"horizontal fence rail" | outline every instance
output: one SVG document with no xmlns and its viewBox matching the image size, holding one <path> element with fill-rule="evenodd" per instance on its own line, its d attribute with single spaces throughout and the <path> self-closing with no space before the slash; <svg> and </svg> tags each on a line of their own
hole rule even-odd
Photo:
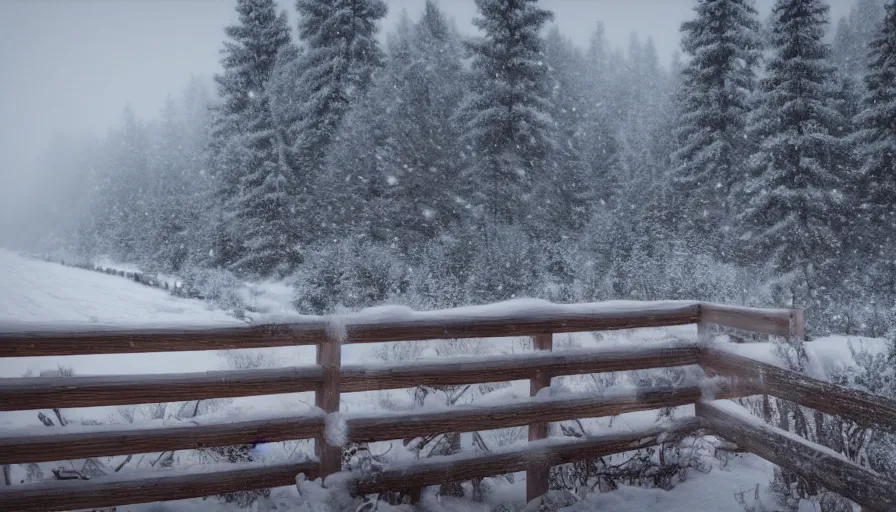
<svg viewBox="0 0 896 512">
<path fill-rule="evenodd" d="M 24 410 L 59 407 L 82 407 L 184 401 L 200 399 L 234 397 L 315 391 L 323 382 L 323 372 L 320 366 L 128 376 L 36 377 L 0 379 L 0 410 Z M 341 367 L 340 391 L 344 393 L 405 388 L 420 385 L 461 385 L 529 379 L 537 370 L 551 377 L 590 373 L 637 370 L 698 364 L 698 348 L 693 346 L 644 348 L 579 350 L 458 359 L 446 362 L 415 362 L 371 366 L 346 365 Z"/>
<path fill-rule="evenodd" d="M 343 331 L 344 343 L 365 343 L 464 338 L 484 338 L 526 336 L 551 333 L 581 332 L 670 326 L 696 323 L 700 316 L 700 304 L 693 302 L 647 302 L 638 307 L 609 307 L 601 304 L 564 306 L 556 304 L 549 308 L 524 308 L 521 312 L 491 313 L 485 308 L 460 308 L 461 313 L 418 313 L 405 319 L 367 320 L 363 316 L 304 321 L 300 323 L 265 325 L 204 330 L 197 329 L 89 332 L 24 330 L 0 334 L 0 357 L 53 356 L 213 350 L 319 345 L 327 342 L 334 330 Z"/>
<path fill-rule="evenodd" d="M 322 434 L 325 424 L 323 413 L 292 417 L 274 417 L 241 422 L 216 423 L 199 425 L 186 421 L 181 425 L 150 428 L 106 426 L 84 431 L 55 430 L 48 432 L 28 430 L 0 434 L 0 464 L 53 461 L 93 457 L 234 445 L 248 443 L 309 439 Z M 519 400 L 515 403 L 493 406 L 460 406 L 434 411 L 408 411 L 347 415 L 343 417 L 350 442 L 374 442 L 454 432 L 468 432 L 526 425 L 537 422 L 555 422 L 583 418 L 614 416 L 624 413 L 693 404 L 701 398 L 702 390 L 696 386 L 679 388 L 669 387 L 645 388 L 599 396 L 580 394 L 548 399 L 538 397 Z M 719 398 L 734 395 L 722 393 Z"/>
<path fill-rule="evenodd" d="M 803 323 L 801 310 L 749 308 L 707 303 L 701 303 L 700 310 L 701 322 L 764 334 L 783 336 L 792 336 L 802 341 Z"/>
<path fill-rule="evenodd" d="M 709 346 L 706 326 L 713 325 L 783 337 L 794 343 L 804 339 L 801 310 L 747 308 L 695 302 L 663 302 L 554 305 L 547 303 L 506 304 L 435 312 L 380 311 L 352 316 L 304 318 L 294 323 L 205 329 L 141 330 L 13 329 L 0 335 L 0 357 L 54 356 L 304 346 L 317 346 L 317 364 L 300 367 L 159 375 L 45 377 L 0 379 L 0 411 L 121 405 L 307 392 L 315 392 L 315 408 L 305 412 L 224 423 L 143 424 L 0 432 L 0 464 L 44 462 L 314 438 L 316 460 L 259 467 L 201 467 L 193 474 L 177 470 L 100 477 L 87 481 L 53 481 L 0 488 L 0 510 L 55 510 L 98 507 L 196 497 L 293 484 L 298 473 L 316 477 L 348 479 L 349 487 L 361 494 L 400 490 L 418 498 L 423 487 L 526 470 L 529 500 L 547 491 L 550 466 L 648 447 L 709 431 L 777 464 L 875 510 L 893 510 L 891 482 L 845 460 L 830 451 L 733 411 L 718 400 L 764 393 L 864 424 L 891 427 L 896 423 L 896 404 L 892 400 L 820 381 Z M 388 467 L 374 474 L 342 474 L 342 449 L 325 438 L 330 421 L 343 421 L 348 442 L 373 442 L 521 426 L 530 428 L 527 446 L 433 458 Z M 531 396 L 500 405 L 477 405 L 381 413 L 336 414 L 342 393 L 429 386 L 458 386 L 529 379 Z M 536 353 L 409 362 L 389 365 L 342 365 L 341 344 L 358 343 L 531 336 Z M 699 365 L 717 379 L 677 386 L 616 390 L 603 395 L 538 393 L 559 376 L 686 366 Z M 570 440 L 548 439 L 548 423 L 694 404 L 697 415 L 663 427 Z M 699 340 L 674 345 L 614 347 L 553 352 L 553 333 L 673 326 L 697 323 Z M 847 475 L 848 486 L 833 480 L 833 474 Z M 813 467 L 797 471 L 797 462 Z"/>
<path fill-rule="evenodd" d="M 474 454 L 452 457 L 435 457 L 407 465 L 403 465 L 361 478 L 350 486 L 359 494 L 371 494 L 392 490 L 407 491 L 448 481 L 461 481 L 477 478 L 524 471 L 532 461 L 537 461 L 548 467 L 583 460 L 594 459 L 617 453 L 651 447 L 666 442 L 671 442 L 694 433 L 702 427 L 702 422 L 695 418 L 686 418 L 666 427 L 658 427 L 637 431 L 601 435 L 579 440 L 554 441 L 550 440 L 536 441 L 523 448 L 485 455 Z"/>
<path fill-rule="evenodd" d="M 44 482 L 28 485 L 0 488 L 0 510 L 6 511 L 29 512 L 60 511 L 184 499 L 202 496 L 208 496 L 247 490 L 293 485 L 298 474 L 305 473 L 310 480 L 318 477 L 318 464 L 313 461 L 289 464 L 281 464 L 189 473 L 175 470 L 159 471 L 157 475 L 144 475 L 138 476 L 124 475 L 114 478 L 102 477 L 86 481 L 77 480 Z"/>
<path fill-rule="evenodd" d="M 254 443 L 260 441 L 273 442 L 313 438 L 321 433 L 325 423 L 323 415 L 277 418 L 269 418 L 239 422 L 200 425 L 184 422 L 180 425 L 155 428 L 116 428 L 108 426 L 84 432 L 68 432 L 71 428 L 57 429 L 47 432 L 0 433 L 0 464 L 59 461 L 92 457 L 122 455 L 203 448 Z"/>
<path fill-rule="evenodd" d="M 819 483 L 825 487 L 871 510 L 882 512 L 896 510 L 896 481 L 888 479 L 855 464 L 833 451 L 785 431 L 766 424 L 736 405 L 732 408 L 725 408 L 718 404 L 700 401 L 697 405 L 697 414 L 706 421 L 706 426 L 715 433 L 735 443 L 740 447 L 798 475 Z"/>
<path fill-rule="evenodd" d="M 709 349 L 701 352 L 699 359 L 701 366 L 711 372 L 736 378 L 749 388 L 762 391 L 778 398 L 786 400 L 829 414 L 849 419 L 863 426 L 877 426 L 896 430 L 896 400 L 852 388 L 841 386 L 811 378 L 801 374 L 749 358 L 714 349 Z"/>
<path fill-rule="evenodd" d="M 322 371 L 318 366 L 225 371 L 199 373 L 167 374 L 54 377 L 32 377 L 0 379 L 0 410 L 27 410 L 45 408 L 68 408 L 187 401 L 202 399 L 237 397 L 315 391 L 322 381 Z"/>
</svg>

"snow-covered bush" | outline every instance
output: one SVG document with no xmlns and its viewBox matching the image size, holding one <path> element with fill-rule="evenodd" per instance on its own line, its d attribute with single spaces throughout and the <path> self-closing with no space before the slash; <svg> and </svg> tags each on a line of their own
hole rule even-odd
<svg viewBox="0 0 896 512">
<path fill-rule="evenodd" d="M 245 286 L 239 278 L 229 271 L 221 269 L 193 267 L 185 273 L 183 286 L 188 294 L 194 294 L 212 302 L 219 307 L 231 312 L 239 318 L 244 316 L 247 308 L 239 291 Z"/>
<path fill-rule="evenodd" d="M 300 312 L 312 314 L 328 314 L 341 307 L 356 309 L 382 304 L 394 296 L 401 296 L 408 291 L 408 268 L 396 254 L 387 247 L 374 245 L 368 242 L 348 240 L 331 245 L 320 247 L 310 252 L 307 259 L 309 263 L 303 266 L 294 274 L 293 279 L 296 294 L 294 304 Z"/>
</svg>

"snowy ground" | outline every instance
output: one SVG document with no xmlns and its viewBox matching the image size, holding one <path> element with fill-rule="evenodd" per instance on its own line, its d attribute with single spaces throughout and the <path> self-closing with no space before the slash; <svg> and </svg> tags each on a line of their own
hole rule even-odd
<svg viewBox="0 0 896 512">
<path fill-rule="evenodd" d="M 30 259 L 0 249 L 0 327 L 20 324 L 147 325 L 240 325 L 240 321 L 200 301 L 176 298 L 161 290 L 151 288 L 117 277 Z M 734 497 L 744 491 L 750 502 L 757 494 L 764 497 L 772 466 L 751 455 L 736 457 L 724 464 L 710 457 L 711 470 L 706 473 L 691 472 L 690 478 L 670 491 L 624 487 L 614 492 L 591 496 L 570 510 L 581 512 L 587 510 L 690 512 L 708 511 L 739 512 L 743 510 Z M 15 377 L 54 369 L 60 365 L 73 368 L 75 374 L 160 373 L 218 370 L 238 366 L 271 367 L 313 363 L 313 349 L 308 348 L 215 352 L 188 352 L 173 354 L 139 354 L 0 360 L 0 377 Z M 608 333 L 604 335 L 577 334 L 556 336 L 555 350 L 619 343 L 663 343 L 696 335 L 692 327 Z M 306 411 L 314 401 L 310 393 L 233 399 L 216 411 L 209 411 L 206 419 Z M 345 363 L 370 362 L 389 354 L 412 358 L 446 356 L 442 346 L 405 344 L 360 345 L 344 352 Z M 405 390 L 384 393 L 356 393 L 343 395 L 342 410 L 350 412 L 382 408 L 398 409 L 411 406 L 413 397 Z M 822 374 L 850 359 L 843 338 L 830 338 L 810 344 L 814 362 L 813 373 Z M 529 350 L 525 339 L 469 340 L 455 346 L 455 354 L 509 353 Z M 119 408 L 93 408 L 63 411 L 75 421 L 122 422 Z M 477 397 L 476 403 L 501 402 L 528 395 L 528 382 L 517 382 Z M 280 443 L 257 455 L 266 461 L 279 462 L 311 448 L 307 442 Z M 0 429 L 40 426 L 33 411 L 0 414 Z M 526 486 L 520 474 L 515 482 L 496 489 L 491 501 L 523 501 Z M 222 510 L 220 501 L 187 500 L 168 504 L 164 510 Z M 466 502 L 435 502 L 428 496 L 428 510 L 488 510 L 488 506 Z M 636 428 L 653 414 L 649 412 L 615 418 L 614 428 Z M 574 377 L 562 380 L 562 385 L 574 390 L 588 390 L 595 383 L 586 378 Z M 737 348 L 751 356 L 769 360 L 768 346 L 754 345 Z M 294 488 L 283 488 L 273 494 L 288 499 L 299 499 Z M 610 427 L 609 419 L 589 421 L 590 428 L 600 431 Z M 188 451 L 178 458 L 181 467 L 198 463 Z M 485 438 L 497 444 L 510 434 L 498 432 Z M 163 423 L 179 421 L 172 412 L 157 420 Z M 858 340 L 854 341 L 877 347 L 881 340 Z M 375 452 L 391 449 L 388 443 L 380 443 Z M 145 510 L 147 505 L 119 509 L 124 510 Z M 606 381 L 609 385 L 627 384 L 623 380 Z M 463 443 L 467 448 L 472 442 L 465 438 Z"/>
</svg>

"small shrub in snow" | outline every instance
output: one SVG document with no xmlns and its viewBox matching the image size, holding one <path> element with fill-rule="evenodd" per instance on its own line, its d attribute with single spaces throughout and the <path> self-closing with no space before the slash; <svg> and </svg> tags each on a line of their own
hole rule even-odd
<svg viewBox="0 0 896 512">
<path fill-rule="evenodd" d="M 306 264 L 295 273 L 293 279 L 296 291 L 295 306 L 300 312 L 312 314 L 326 314 L 334 312 L 339 306 L 351 309 L 357 309 L 382 304 L 392 297 L 405 295 L 408 288 L 408 267 L 401 257 L 387 247 L 361 241 L 347 240 L 334 245 L 327 245 L 310 252 Z"/>
<path fill-rule="evenodd" d="M 244 283 L 232 273 L 226 270 L 209 268 L 194 268 L 189 270 L 184 277 L 184 289 L 197 294 L 201 297 L 212 302 L 219 307 L 231 312 L 239 318 L 244 317 L 247 307 L 240 293 Z"/>
<path fill-rule="evenodd" d="M 498 504 L 491 508 L 489 512 L 520 512 L 521 506 L 515 503 L 505 503 L 507 502 Z"/>
<path fill-rule="evenodd" d="M 521 512 L 556 512 L 565 508 L 575 505 L 579 500 L 578 496 L 567 490 L 551 490 L 543 495 L 533 500 L 522 509 Z"/>
</svg>

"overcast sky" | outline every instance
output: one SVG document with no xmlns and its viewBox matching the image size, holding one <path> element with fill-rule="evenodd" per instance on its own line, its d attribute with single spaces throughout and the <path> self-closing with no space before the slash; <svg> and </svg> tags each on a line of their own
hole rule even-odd
<svg viewBox="0 0 896 512">
<path fill-rule="evenodd" d="M 101 134 L 120 119 L 123 108 L 129 104 L 141 117 L 155 116 L 168 94 L 178 94 L 193 75 L 210 75 L 217 72 L 224 27 L 236 19 L 233 0 L 0 0 L 0 180 L 0 202 L 23 201 L 10 183 L 27 171 L 54 134 Z M 557 25 L 578 43 L 584 45 L 598 21 L 604 21 L 609 39 L 618 46 L 626 45 L 631 32 L 653 37 L 663 62 L 667 62 L 679 45 L 679 24 L 692 16 L 693 0 L 543 0 L 541 5 L 555 12 Z M 441 7 L 451 15 L 464 32 L 474 33 L 470 21 L 475 15 L 474 0 L 440 0 Z M 394 23 L 403 9 L 413 16 L 420 14 L 425 0 L 386 0 L 390 10 L 385 28 Z M 832 0 L 832 20 L 847 12 L 852 0 Z M 293 30 L 296 20 L 291 0 L 277 0 L 289 13 Z M 774 0 L 757 0 L 763 18 Z"/>
</svg>

